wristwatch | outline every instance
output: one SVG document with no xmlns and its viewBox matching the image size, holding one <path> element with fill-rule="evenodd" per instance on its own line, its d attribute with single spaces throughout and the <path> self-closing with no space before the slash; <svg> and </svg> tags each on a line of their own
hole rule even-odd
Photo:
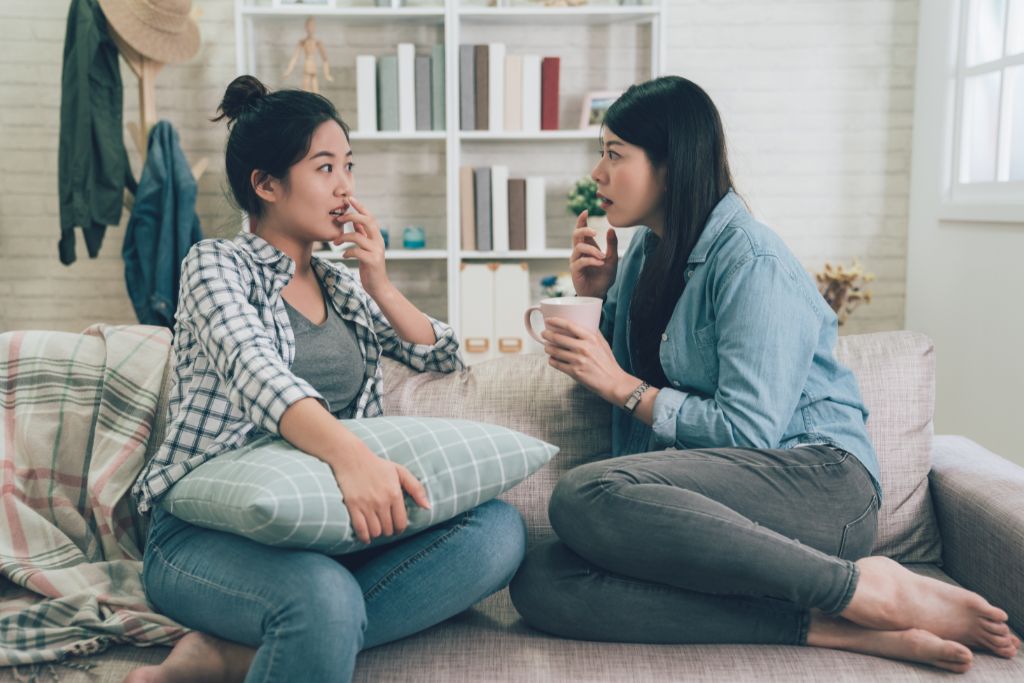
<svg viewBox="0 0 1024 683">
<path fill-rule="evenodd" d="M 640 402 L 643 393 L 651 387 L 646 381 L 643 381 L 630 395 L 624 403 L 623 407 L 628 413 L 633 414 Z"/>
</svg>

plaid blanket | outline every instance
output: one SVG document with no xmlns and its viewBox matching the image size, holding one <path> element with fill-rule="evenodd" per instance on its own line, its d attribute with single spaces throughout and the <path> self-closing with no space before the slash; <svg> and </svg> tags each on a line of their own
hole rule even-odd
<svg viewBox="0 0 1024 683">
<path fill-rule="evenodd" d="M 128 491 L 143 465 L 168 356 L 170 333 L 162 327 L 93 325 L 81 335 L 57 332 L 11 332 L 0 336 L 0 486 L 0 667 L 62 660 L 70 656 L 100 652 L 113 642 L 143 646 L 174 643 L 185 631 L 178 624 L 154 612 L 145 599 L 140 576 L 143 538 Z"/>
</svg>

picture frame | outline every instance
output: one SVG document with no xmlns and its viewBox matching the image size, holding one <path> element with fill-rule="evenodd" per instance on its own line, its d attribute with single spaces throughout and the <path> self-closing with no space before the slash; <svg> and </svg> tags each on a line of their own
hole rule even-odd
<svg viewBox="0 0 1024 683">
<path fill-rule="evenodd" d="M 584 94 L 579 127 L 582 130 L 598 131 L 603 121 L 605 112 L 622 93 L 618 91 L 594 91 Z"/>
</svg>

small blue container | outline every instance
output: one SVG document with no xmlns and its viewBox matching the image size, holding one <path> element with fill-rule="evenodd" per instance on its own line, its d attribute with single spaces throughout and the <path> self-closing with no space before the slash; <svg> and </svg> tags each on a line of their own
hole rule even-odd
<svg viewBox="0 0 1024 683">
<path fill-rule="evenodd" d="M 389 248 L 390 244 L 389 235 L 389 229 L 385 226 L 381 226 L 380 231 L 384 244 L 385 249 Z"/>
<path fill-rule="evenodd" d="M 421 249 L 426 246 L 425 233 L 423 226 L 407 226 L 403 232 L 403 247 L 407 249 Z"/>
</svg>

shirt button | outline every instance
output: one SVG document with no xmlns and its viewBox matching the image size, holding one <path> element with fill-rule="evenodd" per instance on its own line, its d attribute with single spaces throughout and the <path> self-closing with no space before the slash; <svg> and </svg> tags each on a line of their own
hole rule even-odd
<svg viewBox="0 0 1024 683">
<path fill-rule="evenodd" d="M 678 381 L 674 381 L 672 382 L 673 386 L 678 387 L 680 386 L 680 382 Z"/>
<path fill-rule="evenodd" d="M 663 342 L 668 341 L 668 335 L 663 333 L 661 336 L 661 339 Z"/>
<path fill-rule="evenodd" d="M 687 279 L 692 278 L 694 271 L 691 269 L 686 272 L 686 277 L 689 278 Z"/>
</svg>

